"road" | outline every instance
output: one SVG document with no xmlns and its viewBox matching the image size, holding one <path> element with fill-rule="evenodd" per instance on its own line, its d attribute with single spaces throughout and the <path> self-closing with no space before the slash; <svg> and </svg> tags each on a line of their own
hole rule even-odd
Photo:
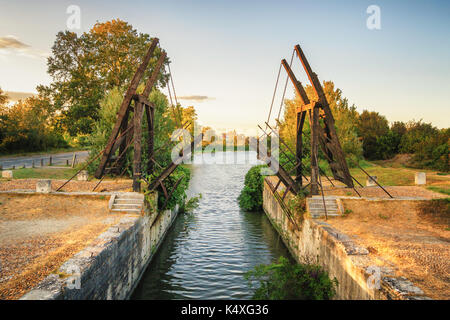
<svg viewBox="0 0 450 320">
<path fill-rule="evenodd" d="M 74 152 L 64 152 L 66 153 L 43 154 L 26 156 L 10 157 L 0 158 L 0 165 L 4 169 L 12 169 L 14 165 L 16 169 L 21 168 L 25 165 L 26 168 L 31 168 L 34 160 L 35 167 L 41 167 L 41 158 L 43 161 L 43 165 L 48 167 L 49 163 L 50 157 L 52 158 L 52 165 L 57 166 L 66 165 L 67 159 L 71 165 Z M 89 152 L 87 151 L 75 151 L 76 155 L 76 164 L 87 159 Z"/>
</svg>

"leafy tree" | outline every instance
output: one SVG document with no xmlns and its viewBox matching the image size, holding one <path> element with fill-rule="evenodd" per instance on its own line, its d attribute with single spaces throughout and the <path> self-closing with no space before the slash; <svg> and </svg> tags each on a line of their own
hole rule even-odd
<svg viewBox="0 0 450 320">
<path fill-rule="evenodd" d="M 90 31 L 79 36 L 75 33 L 68 31 L 58 33 L 52 49 L 52 56 L 48 58 L 48 72 L 53 79 L 51 86 L 38 86 L 38 92 L 42 95 L 49 97 L 54 104 L 56 110 L 61 110 L 62 116 L 59 124 L 73 136 L 80 134 L 86 134 L 91 132 L 95 121 L 99 119 L 99 103 L 105 94 L 115 87 L 123 88 L 127 86 L 137 68 L 145 55 L 152 40 L 148 34 L 139 33 L 127 22 L 118 19 L 102 23 L 97 23 Z M 146 79 L 154 67 L 161 51 L 158 47 L 146 73 Z M 160 85 L 164 85 L 168 79 L 163 67 L 158 80 Z"/>
<path fill-rule="evenodd" d="M 50 148 L 68 146 L 64 140 L 60 131 L 52 125 L 50 102 L 44 98 L 40 97 L 31 97 L 16 103 L 10 107 L 3 107 L 0 112 L 0 152 L 27 151 L 37 151 L 46 150 Z"/>
<path fill-rule="evenodd" d="M 378 141 L 379 138 L 389 133 L 389 125 L 387 119 L 383 116 L 376 112 L 371 112 L 364 110 L 361 114 L 357 123 L 357 128 L 359 135 L 363 141 L 363 147 L 364 157 L 371 160 L 380 159 L 380 149 L 381 147 Z"/>
<path fill-rule="evenodd" d="M 389 159 L 395 156 L 398 152 L 399 145 L 402 138 L 396 132 L 389 130 L 387 134 L 381 136 L 376 138 L 376 148 L 375 152 L 373 156 L 374 159 Z"/>
<path fill-rule="evenodd" d="M 401 138 L 407 131 L 407 128 L 405 123 L 403 122 L 395 121 L 391 126 L 390 130 Z"/>
<path fill-rule="evenodd" d="M 400 151 L 406 153 L 413 153 L 412 163 L 411 164 L 416 167 L 428 167 L 446 172 L 450 171 L 449 159 L 450 139 L 450 128 L 440 130 L 428 123 L 424 123 L 421 121 L 411 121 L 406 124 L 407 132 L 402 137 L 400 145 Z"/>
<path fill-rule="evenodd" d="M 256 266 L 254 270 L 248 271 L 245 277 L 253 288 L 253 282 L 257 282 L 259 285 L 254 291 L 253 299 L 260 300 L 329 300 L 335 296 L 338 283 L 336 279 L 331 280 L 328 274 L 321 266 L 309 264 L 300 264 L 292 263 L 284 257 L 280 257 L 277 263 Z"/>
<path fill-rule="evenodd" d="M 400 151 L 403 153 L 415 153 L 418 149 L 421 144 L 421 142 L 431 136 L 436 135 L 440 132 L 437 128 L 433 127 L 431 123 L 424 123 L 420 120 L 421 121 L 409 121 L 406 125 L 407 132 L 403 136 L 401 142 Z"/>
</svg>

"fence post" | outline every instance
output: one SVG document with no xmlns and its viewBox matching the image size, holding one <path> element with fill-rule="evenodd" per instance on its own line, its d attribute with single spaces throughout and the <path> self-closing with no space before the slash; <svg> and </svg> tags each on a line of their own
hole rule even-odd
<svg viewBox="0 0 450 320">
<path fill-rule="evenodd" d="M 72 168 L 74 168 L 76 160 L 76 154 L 74 151 L 72 159 Z"/>
</svg>

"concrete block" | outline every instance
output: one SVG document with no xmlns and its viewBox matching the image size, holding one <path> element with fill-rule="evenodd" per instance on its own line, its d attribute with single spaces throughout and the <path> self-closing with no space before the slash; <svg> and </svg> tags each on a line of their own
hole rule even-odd
<svg viewBox="0 0 450 320">
<path fill-rule="evenodd" d="M 416 172 L 415 175 L 415 184 L 418 185 L 425 185 L 426 183 L 426 173 L 424 172 Z"/>
<path fill-rule="evenodd" d="M 3 178 L 12 179 L 13 177 L 13 171 L 11 170 L 3 170 L 2 172 L 2 176 Z"/>
<path fill-rule="evenodd" d="M 366 184 L 366 186 L 377 186 L 376 182 L 374 181 L 377 181 L 377 176 L 369 176 L 371 177 L 367 177 Z"/>
<path fill-rule="evenodd" d="M 77 176 L 77 180 L 80 181 L 88 181 L 88 172 L 86 170 L 82 170 Z"/>
<path fill-rule="evenodd" d="M 36 184 L 36 192 L 41 193 L 49 193 L 52 191 L 51 188 L 51 180 L 50 180 L 44 179 L 46 180 L 38 180 Z"/>
</svg>

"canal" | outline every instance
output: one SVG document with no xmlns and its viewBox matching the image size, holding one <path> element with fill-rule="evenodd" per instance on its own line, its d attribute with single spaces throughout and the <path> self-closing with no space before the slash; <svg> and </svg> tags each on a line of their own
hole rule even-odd
<svg viewBox="0 0 450 320">
<path fill-rule="evenodd" d="M 131 298 L 136 299 L 249 299 L 253 295 L 244 277 L 245 272 L 260 264 L 267 264 L 274 261 L 280 256 L 289 256 L 289 252 L 263 212 L 246 213 L 240 210 L 237 199 L 244 184 L 244 177 L 249 168 L 257 162 L 255 153 L 235 152 L 217 153 L 211 158 L 202 160 L 198 155 L 191 166 L 192 172 L 189 195 L 203 194 L 198 209 L 191 213 L 179 215 L 147 269 Z"/>
</svg>

